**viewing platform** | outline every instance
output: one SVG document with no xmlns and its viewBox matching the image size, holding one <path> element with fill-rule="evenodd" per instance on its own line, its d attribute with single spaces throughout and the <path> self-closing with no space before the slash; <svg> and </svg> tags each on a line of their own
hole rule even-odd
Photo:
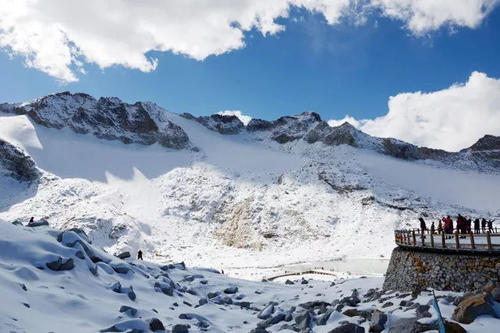
<svg viewBox="0 0 500 333">
<path fill-rule="evenodd" d="M 487 255 L 496 254 L 500 255 L 500 234 L 498 228 L 494 228 L 490 231 L 485 231 L 478 233 L 471 232 L 464 234 L 455 229 L 452 234 L 438 233 L 431 233 L 429 229 L 423 232 L 419 229 L 395 230 L 395 241 L 398 246 L 409 249 L 432 252 L 447 252 L 475 254 L 483 254 Z"/>
</svg>

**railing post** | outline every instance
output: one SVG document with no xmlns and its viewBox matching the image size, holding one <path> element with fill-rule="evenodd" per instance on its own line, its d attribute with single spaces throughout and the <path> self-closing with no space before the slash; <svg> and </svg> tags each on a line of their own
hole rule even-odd
<svg viewBox="0 0 500 333">
<path fill-rule="evenodd" d="M 445 248 L 446 248 L 445 238 L 445 234 L 443 231 L 441 234 L 442 247 Z"/>
<path fill-rule="evenodd" d="M 487 231 L 486 234 L 487 240 L 488 250 L 490 251 L 492 250 L 491 239 L 490 231 Z"/>
<path fill-rule="evenodd" d="M 431 231 L 430 236 L 431 247 L 434 248 L 434 237 L 432 232 Z"/>
<path fill-rule="evenodd" d="M 415 230 L 413 229 L 412 231 L 413 245 L 416 246 L 416 239 Z"/>
<path fill-rule="evenodd" d="M 422 246 L 425 246 L 425 233 L 423 229 L 421 232 L 421 240 Z"/>
<path fill-rule="evenodd" d="M 471 230 L 470 232 L 470 236 L 471 248 L 474 249 L 475 249 L 475 245 L 473 232 Z"/>
<path fill-rule="evenodd" d="M 459 237 L 458 228 L 455 234 L 455 236 L 456 248 L 458 249 L 460 248 Z"/>
</svg>

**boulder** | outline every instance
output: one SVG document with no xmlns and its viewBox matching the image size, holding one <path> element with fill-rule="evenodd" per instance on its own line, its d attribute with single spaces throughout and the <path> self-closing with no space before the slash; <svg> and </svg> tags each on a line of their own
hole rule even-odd
<svg viewBox="0 0 500 333">
<path fill-rule="evenodd" d="M 132 257 L 131 256 L 131 255 L 129 251 L 124 251 L 126 252 L 123 252 L 115 256 L 118 257 L 120 259 L 124 259 Z"/>
<path fill-rule="evenodd" d="M 271 303 L 261 311 L 257 316 L 257 318 L 265 320 L 266 319 L 270 318 L 271 316 L 274 312 L 274 307 L 275 307 L 274 303 Z"/>
<path fill-rule="evenodd" d="M 367 320 L 371 318 L 371 313 L 370 311 L 366 311 L 355 309 L 349 309 L 345 311 L 342 313 L 346 316 L 350 317 L 359 316 Z"/>
<path fill-rule="evenodd" d="M 46 266 L 50 269 L 54 271 L 59 271 L 70 270 L 74 268 L 74 263 L 72 258 L 68 258 L 64 259 L 60 257 L 55 261 L 54 261 L 46 263 Z"/>
<path fill-rule="evenodd" d="M 495 317 L 496 315 L 492 305 L 492 298 L 490 293 L 483 292 L 483 293 L 468 297 L 461 301 L 455 309 L 452 318 L 456 321 L 461 323 L 468 324 L 472 323 L 477 316 L 484 315 L 490 315 Z"/>
<path fill-rule="evenodd" d="M 37 220 L 39 221 L 34 221 L 25 225 L 28 227 L 33 227 L 48 226 L 49 224 L 47 220 L 42 218 L 43 219 Z"/>
<path fill-rule="evenodd" d="M 189 326 L 187 325 L 181 324 L 177 324 L 172 327 L 172 333 L 188 333 L 189 331 Z"/>
<path fill-rule="evenodd" d="M 288 279 L 285 281 L 285 284 L 289 285 L 293 285 L 296 284 L 292 281 Z"/>
<path fill-rule="evenodd" d="M 137 309 L 126 305 L 122 305 L 119 310 L 119 312 L 124 313 L 124 312 L 126 313 L 130 316 L 136 316 L 137 314 Z"/>
<path fill-rule="evenodd" d="M 312 320 L 312 316 L 311 311 L 303 311 L 299 313 L 298 313 L 295 318 L 295 324 L 296 328 L 300 331 L 305 331 L 310 328 L 311 328 Z"/>
<path fill-rule="evenodd" d="M 286 315 L 285 313 L 281 312 L 280 312 L 268 319 L 258 323 L 257 326 L 262 328 L 266 328 L 276 324 L 284 320 Z"/>
<path fill-rule="evenodd" d="M 372 319 L 371 317 L 369 332 L 380 332 L 384 330 L 386 322 L 387 322 L 387 316 L 385 313 L 378 310 L 375 310 L 372 314 Z"/>
<path fill-rule="evenodd" d="M 418 304 L 416 308 L 417 319 L 433 317 L 432 316 L 428 311 L 430 307 L 429 305 L 422 305 Z"/>
<path fill-rule="evenodd" d="M 361 326 L 351 323 L 345 323 L 329 331 L 329 333 L 364 333 L 365 331 L 365 329 Z"/>
<path fill-rule="evenodd" d="M 229 294 L 234 294 L 238 292 L 238 287 L 234 286 L 230 287 L 229 287 L 225 289 L 224 288 L 224 293 Z"/>
<path fill-rule="evenodd" d="M 165 329 L 165 328 L 162 322 L 157 318 L 152 318 L 149 323 L 150 330 L 154 332 L 157 331 L 164 331 Z M 187 331 L 188 330 L 184 331 L 187 332 Z"/>
</svg>

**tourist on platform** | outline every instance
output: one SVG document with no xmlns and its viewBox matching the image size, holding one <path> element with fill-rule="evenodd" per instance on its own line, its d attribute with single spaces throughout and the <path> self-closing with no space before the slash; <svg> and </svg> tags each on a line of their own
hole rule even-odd
<svg viewBox="0 0 500 333">
<path fill-rule="evenodd" d="M 425 231 L 426 230 L 427 230 L 426 224 L 423 218 L 421 216 L 419 219 L 420 223 L 420 227 L 422 235 Z"/>
<path fill-rule="evenodd" d="M 439 220 L 439 221 L 437 230 L 439 235 L 440 234 L 443 232 L 443 225 L 441 220 Z M 443 219 L 444 221 L 444 216 Z"/>
<path fill-rule="evenodd" d="M 474 231 L 476 234 L 480 233 L 480 222 L 479 218 L 476 218 L 474 221 Z"/>
<path fill-rule="evenodd" d="M 483 234 L 484 233 L 486 232 L 486 228 L 487 222 L 485 218 L 483 217 L 481 221 L 481 226 Z"/>
</svg>

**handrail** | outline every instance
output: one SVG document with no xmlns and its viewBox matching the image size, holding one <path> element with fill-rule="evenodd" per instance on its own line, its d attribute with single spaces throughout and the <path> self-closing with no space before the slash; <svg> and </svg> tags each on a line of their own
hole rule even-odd
<svg viewBox="0 0 500 333">
<path fill-rule="evenodd" d="M 395 241 L 398 246 L 425 249 L 448 250 L 452 251 L 475 252 L 487 253 L 492 252 L 500 252 L 500 229 L 495 227 L 488 230 L 483 229 L 478 233 L 471 231 L 466 233 L 462 233 L 455 228 L 452 233 L 437 232 L 431 233 L 430 230 L 413 229 L 395 230 Z"/>
</svg>

